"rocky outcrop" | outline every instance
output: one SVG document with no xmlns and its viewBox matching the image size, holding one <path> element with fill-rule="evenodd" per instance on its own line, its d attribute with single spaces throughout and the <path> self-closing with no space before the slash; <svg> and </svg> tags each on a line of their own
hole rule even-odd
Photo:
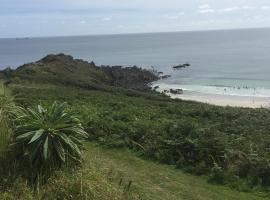
<svg viewBox="0 0 270 200">
<path fill-rule="evenodd" d="M 180 64 L 176 66 L 171 67 L 174 69 L 180 69 L 185 68 L 190 66 L 190 64 L 188 63 L 184 63 L 186 64 Z"/>
<path fill-rule="evenodd" d="M 122 87 L 130 89 L 145 90 L 152 90 L 148 84 L 159 79 L 159 76 L 147 70 L 135 66 L 131 67 L 113 66 L 98 66 L 93 62 L 89 63 L 80 59 L 75 59 L 71 56 L 63 54 L 51 54 L 36 62 L 23 65 L 12 71 L 7 70 L 0 72 L 0 77 L 4 77 L 9 81 L 20 80 L 26 80 L 32 82 L 38 82 L 54 84 L 58 84 L 92 89 L 101 86 L 109 86 Z"/>
<path fill-rule="evenodd" d="M 107 74 L 108 80 L 106 80 L 110 85 L 136 89 L 141 89 L 145 90 L 145 89 L 149 88 L 148 84 L 159 79 L 159 77 L 147 70 L 143 69 L 140 68 L 136 66 L 130 67 L 114 66 L 110 67 L 106 66 L 108 67 L 101 67 L 101 71 L 102 69 L 105 74 Z"/>
<path fill-rule="evenodd" d="M 159 79 L 166 79 L 171 77 L 171 75 L 164 75 L 159 77 L 161 78 Z"/>
<path fill-rule="evenodd" d="M 74 58 L 72 56 L 63 54 L 53 55 L 55 54 L 50 54 L 46 56 L 39 61 L 37 62 L 41 63 L 45 63 L 43 64 L 55 62 L 65 63 L 69 63 L 74 61 Z"/>
<path fill-rule="evenodd" d="M 183 94 L 183 90 L 181 89 L 170 89 L 170 93 L 173 94 L 179 95 Z"/>
</svg>

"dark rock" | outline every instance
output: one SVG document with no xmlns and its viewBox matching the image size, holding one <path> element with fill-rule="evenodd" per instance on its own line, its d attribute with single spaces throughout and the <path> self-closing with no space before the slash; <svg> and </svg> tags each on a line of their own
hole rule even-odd
<svg viewBox="0 0 270 200">
<path fill-rule="evenodd" d="M 74 60 L 72 56 L 63 54 L 62 52 L 61 54 L 53 55 L 55 54 L 50 54 L 45 57 L 38 62 L 41 62 L 46 63 L 57 62 L 66 63 L 70 62 Z"/>
<path fill-rule="evenodd" d="M 7 67 L 2 71 L 5 72 L 11 72 L 12 71 L 11 67 Z"/>
<path fill-rule="evenodd" d="M 160 79 L 165 79 L 171 77 L 171 75 L 163 75 L 165 76 L 161 76 Z"/>
<path fill-rule="evenodd" d="M 164 94 L 170 92 L 167 90 L 163 90 L 162 94 L 163 92 Z"/>
<path fill-rule="evenodd" d="M 95 63 L 93 62 L 94 61 L 90 62 L 90 64 L 92 67 L 96 67 Z"/>
<path fill-rule="evenodd" d="M 107 80 L 108 84 L 115 86 L 119 86 L 133 89 L 146 90 L 150 89 L 149 83 L 156 81 L 160 78 L 154 74 L 150 71 L 140 68 L 136 66 L 130 67 L 115 66 L 111 67 L 107 66 L 102 66 L 101 69 L 107 76 L 109 79 Z"/>
<path fill-rule="evenodd" d="M 158 86 L 156 86 L 152 89 L 155 90 L 156 90 L 160 87 Z"/>
<path fill-rule="evenodd" d="M 181 89 L 170 89 L 170 93 L 173 94 L 183 94 L 183 90 Z"/>
<path fill-rule="evenodd" d="M 185 68 L 190 66 L 190 64 L 188 63 L 184 63 L 186 64 L 180 64 L 176 66 L 171 67 L 174 69 L 180 69 Z"/>
</svg>

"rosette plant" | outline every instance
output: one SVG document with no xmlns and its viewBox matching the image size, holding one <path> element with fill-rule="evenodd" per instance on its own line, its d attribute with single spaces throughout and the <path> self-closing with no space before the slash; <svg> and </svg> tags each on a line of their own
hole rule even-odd
<svg viewBox="0 0 270 200">
<path fill-rule="evenodd" d="M 72 161 L 80 162 L 81 158 L 81 152 L 83 144 L 83 140 L 87 135 L 76 115 L 66 109 L 66 103 L 60 104 L 56 102 L 51 106 L 45 107 L 38 105 L 36 109 L 31 109 L 17 108 L 15 112 L 13 121 L 15 140 L 14 145 L 17 149 L 18 155 L 30 169 L 32 174 L 34 173 L 44 175 L 51 172 L 54 169 L 58 169 L 69 162 Z"/>
</svg>

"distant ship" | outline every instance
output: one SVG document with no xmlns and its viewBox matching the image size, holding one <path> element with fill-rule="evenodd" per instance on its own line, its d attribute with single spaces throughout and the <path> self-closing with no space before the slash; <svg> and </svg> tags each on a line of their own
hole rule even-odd
<svg viewBox="0 0 270 200">
<path fill-rule="evenodd" d="M 16 40 L 29 40 L 31 38 L 27 37 L 22 37 L 24 38 L 16 38 Z"/>
</svg>

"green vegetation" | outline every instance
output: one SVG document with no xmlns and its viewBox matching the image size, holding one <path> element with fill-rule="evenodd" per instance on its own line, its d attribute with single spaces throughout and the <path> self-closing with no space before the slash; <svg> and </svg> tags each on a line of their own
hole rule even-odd
<svg viewBox="0 0 270 200">
<path fill-rule="evenodd" d="M 120 187 L 116 183 L 111 180 L 111 170 L 107 168 L 103 167 L 103 163 L 99 163 L 99 165 L 88 163 L 88 165 L 84 167 L 79 167 L 71 169 L 67 169 L 60 171 L 56 171 L 55 175 L 48 179 L 47 184 L 37 185 L 35 188 L 28 184 L 26 180 L 21 178 L 14 180 L 12 184 L 4 189 L 0 187 L 0 199 L 3 200 L 35 200 L 39 199 L 48 200 L 64 200 L 62 199 L 71 200 L 75 199 L 79 200 L 139 200 L 138 195 L 128 191 L 124 191 L 124 189 Z M 3 182 L 0 182 L 2 187 Z"/>
<path fill-rule="evenodd" d="M 121 87 L 132 89 L 143 90 L 149 91 L 148 83 L 158 80 L 158 77 L 149 71 L 141 69 L 135 66 L 133 67 L 123 68 L 120 66 L 102 66 L 98 67 L 93 63 L 89 63 L 83 60 L 73 59 L 73 57 L 62 54 L 56 55 L 49 55 L 42 59 L 34 63 L 26 64 L 15 70 L 8 69 L 0 72 L 0 78 L 5 79 L 8 84 L 12 83 L 25 84 L 25 82 L 32 83 L 51 84 L 78 87 L 86 89 L 99 90 L 112 90 Z"/>
<path fill-rule="evenodd" d="M 79 165 L 72 165 L 69 163 L 81 163 L 82 140 L 86 138 L 86 133 L 76 115 L 66 108 L 66 104 L 53 103 L 52 106 L 44 107 L 38 105 L 37 109 L 27 109 L 16 106 L 11 102 L 10 104 L 2 104 L 2 113 L 6 120 L 5 126 L 8 126 L 9 132 L 9 139 L 2 147 L 0 159 L 0 199 L 7 200 L 19 199 L 20 200 L 45 199 L 79 199 L 116 200 L 120 199 L 133 200 L 137 199 L 137 196 L 119 187 L 106 177 L 110 172 L 104 168 L 100 169 L 100 167 L 89 165 L 85 168 Z M 5 139 L 2 134 L 0 140 Z M 5 127 L 1 125 L 1 129 Z"/>
<path fill-rule="evenodd" d="M 0 135 L 0 139 L 1 137 L 0 144 L 0 154 L 3 153 L 3 152 L 6 148 L 9 143 L 10 139 L 10 129 L 8 125 L 8 123 L 4 114 L 2 113 L 4 112 L 1 108 L 0 110 L 0 128 L 1 126 Z M 2 101 L 1 99 L 0 101 Z"/>
<path fill-rule="evenodd" d="M 119 183 L 121 179 L 124 188 L 131 180 L 132 182 L 130 189 L 133 193 L 137 193 L 142 199 L 157 200 L 180 200 L 178 199 L 185 200 L 262 200 L 267 198 L 262 197 L 258 194 L 239 192 L 223 186 L 208 184 L 205 178 L 190 175 L 172 166 L 162 164 L 140 158 L 135 154 L 127 149 L 119 149 L 103 148 L 96 144 L 90 143 L 86 143 L 86 160 L 84 166 L 86 168 L 90 165 L 95 165 L 110 169 L 114 182 Z M 262 194 L 260 195 L 264 196 L 266 195 Z"/>
<path fill-rule="evenodd" d="M 137 152 L 142 156 L 178 167 L 187 172 L 199 175 L 207 175 L 210 182 L 224 184 L 241 191 L 268 190 L 268 154 L 267 145 L 270 140 L 268 132 L 270 128 L 270 112 L 266 109 L 255 109 L 220 107 L 197 103 L 178 100 L 172 100 L 157 94 L 140 95 L 129 93 L 97 91 L 88 91 L 75 88 L 53 87 L 35 88 L 31 87 L 27 88 L 18 87 L 14 89 L 18 97 L 18 104 L 29 105 L 39 101 L 45 105 L 56 100 L 67 101 L 71 109 L 79 113 L 85 128 L 89 135 L 89 140 L 94 140 L 109 147 L 127 147 Z M 31 99 L 29 103 L 27 96 Z"/>
<path fill-rule="evenodd" d="M 156 75 L 136 67 L 125 69 L 120 68 L 98 67 L 93 64 L 62 55 L 48 56 L 38 62 L 25 65 L 16 70 L 4 71 L 0 74 L 14 97 L 14 102 L 2 95 L 1 104 L 1 127 L 0 142 L 1 159 L 0 170 L 0 183 L 1 199 L 19 199 L 18 191 L 22 192 L 22 199 L 188 199 L 259 199 L 270 195 L 270 113 L 268 109 L 254 109 L 211 106 L 206 104 L 170 99 L 163 95 L 150 91 L 146 84 L 156 79 Z M 72 161 L 81 159 L 82 141 L 87 132 L 87 140 L 104 147 L 98 147 L 86 141 L 87 152 L 83 152 L 84 161 L 74 166 Z M 67 104 L 57 104 L 56 102 L 67 102 Z"/>
<path fill-rule="evenodd" d="M 67 112 L 65 108 L 65 103 L 59 104 L 55 102 L 52 106 L 45 108 L 40 105 L 39 104 L 37 110 L 18 108 L 14 111 L 13 122 L 14 126 L 13 130 L 15 139 L 14 140 L 14 145 L 18 153 L 17 156 L 23 159 L 24 164 L 29 163 L 28 167 L 31 171 L 31 176 L 45 175 L 49 175 L 51 171 L 60 168 L 69 161 L 80 162 L 81 154 L 82 141 L 87 135 L 82 126 L 78 118 L 70 112 Z"/>
<path fill-rule="evenodd" d="M 0 158 L 10 141 L 11 133 L 10 128 L 8 124 L 7 114 L 8 108 L 9 107 L 11 106 L 11 100 L 9 96 L 8 95 L 8 91 L 6 91 L 4 87 L 2 82 L 0 82 L 0 128 L 1 126 L 0 133 Z"/>
<path fill-rule="evenodd" d="M 0 194 L 0 199 L 10 200 L 17 199 L 21 200 L 44 199 L 48 200 L 55 199 L 79 199 L 117 200 L 122 199 L 137 200 L 141 199 L 158 200 L 179 200 L 177 199 L 189 200 L 266 200 L 265 194 L 256 194 L 239 192 L 223 186 L 214 185 L 208 184 L 205 178 L 198 177 L 187 174 L 178 169 L 176 169 L 172 166 L 165 165 L 139 158 L 138 156 L 127 149 L 120 149 L 102 148 L 96 144 L 90 143 L 85 143 L 84 161 L 82 167 L 72 170 L 59 171 L 54 177 L 50 178 L 47 184 L 39 187 L 39 192 L 34 192 L 32 188 L 27 185 L 22 179 L 18 179 L 13 186 L 6 191 Z M 125 189 L 131 181 L 131 185 L 128 192 Z"/>
</svg>

